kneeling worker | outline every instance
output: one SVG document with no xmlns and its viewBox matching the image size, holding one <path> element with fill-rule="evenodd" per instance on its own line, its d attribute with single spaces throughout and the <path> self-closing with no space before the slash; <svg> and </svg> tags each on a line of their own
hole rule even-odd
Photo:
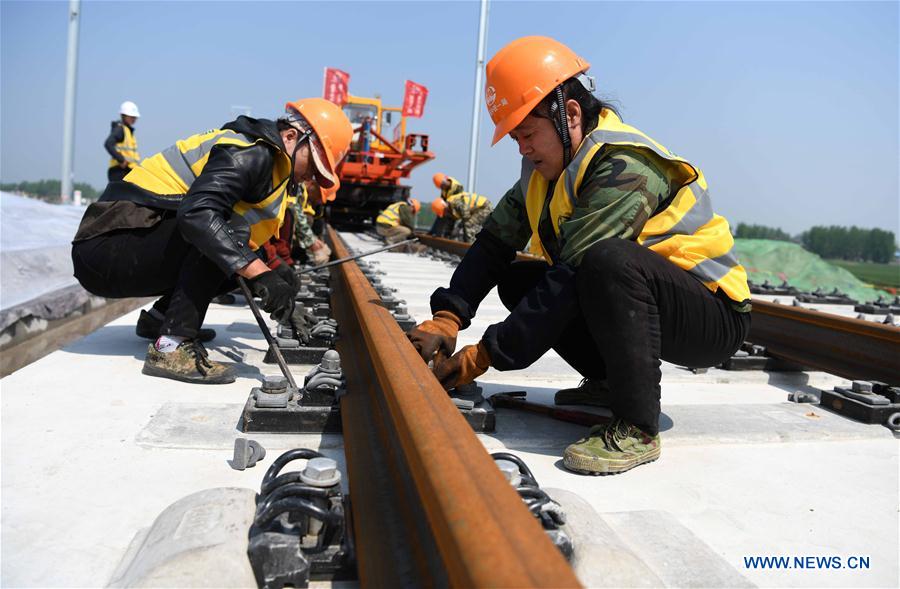
<svg viewBox="0 0 900 589">
<path fill-rule="evenodd" d="M 388 245 L 400 242 L 408 238 L 415 231 L 415 215 L 420 211 L 420 202 L 413 197 L 408 200 L 401 200 L 390 205 L 381 212 L 376 219 L 376 231 L 379 236 L 383 237 Z"/>
<path fill-rule="evenodd" d="M 494 144 L 508 134 L 517 144 L 522 160 L 521 175 L 497 206 L 451 278 L 449 287 L 436 289 L 430 300 L 434 317 L 410 331 L 409 337 L 425 360 L 435 360 L 434 375 L 447 388 L 471 382 L 490 368 L 513 370 L 528 367 L 551 348 L 586 379 L 576 395 L 566 396 L 609 405 L 615 420 L 597 427 L 564 451 L 564 466 L 579 473 L 602 474 L 621 472 L 660 457 L 659 435 L 661 359 L 689 367 L 711 367 L 730 357 L 746 337 L 750 326 L 750 297 L 745 270 L 736 260 L 727 220 L 714 213 L 704 176 L 696 166 L 673 154 L 639 130 L 623 123 L 614 110 L 593 96 L 594 80 L 585 74 L 590 64 L 563 44 L 546 37 L 524 37 L 506 45 L 486 66 L 486 104 L 495 126 Z M 495 285 L 510 314 L 504 321 L 488 327 L 478 345 L 466 346 L 451 357 L 459 329 L 468 327 L 480 303 Z M 513 261 L 529 241 L 545 261 Z"/>
<path fill-rule="evenodd" d="M 200 341 L 213 335 L 200 329 L 212 297 L 235 287 L 230 279 L 236 275 L 246 278 L 254 292 L 261 297 L 263 309 L 279 320 L 288 317 L 293 309 L 294 289 L 254 254 L 254 250 L 274 236 L 282 222 L 289 195 L 296 195 L 300 182 L 312 180 L 328 188 L 338 183 L 335 168 L 347 151 L 352 135 L 351 124 L 339 107 L 321 98 L 310 98 L 287 103 L 285 115 L 276 121 L 241 116 L 220 128 L 190 137 L 143 161 L 121 182 L 111 182 L 98 201 L 88 208 L 73 242 L 72 254 L 76 278 L 91 293 L 110 298 L 161 296 L 149 313 L 142 313 L 137 332 L 157 339 L 150 345 L 143 369 L 144 374 L 197 383 L 220 384 L 234 381 L 233 370 L 209 359 Z"/>
<path fill-rule="evenodd" d="M 476 236 L 481 230 L 485 222 L 493 211 L 490 201 L 485 196 L 467 192 L 460 192 L 445 199 L 441 196 L 432 203 L 432 209 L 439 218 L 446 217 L 456 222 L 451 234 L 452 237 L 469 243 L 474 242 Z"/>
</svg>

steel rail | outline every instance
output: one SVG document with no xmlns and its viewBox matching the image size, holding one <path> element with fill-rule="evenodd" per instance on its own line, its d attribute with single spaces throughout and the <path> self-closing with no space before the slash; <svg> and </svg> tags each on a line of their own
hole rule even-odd
<svg viewBox="0 0 900 589">
<path fill-rule="evenodd" d="M 834 315 L 825 312 L 799 308 L 753 299 L 752 321 L 748 341 L 765 347 L 771 356 L 849 379 L 877 380 L 900 386 L 900 328 L 868 321 Z M 420 243 L 463 256 L 471 244 L 417 233 Z M 520 253 L 517 260 L 534 260 L 540 258 Z"/>
<path fill-rule="evenodd" d="M 331 268 L 332 309 L 342 329 L 338 347 L 348 379 L 348 392 L 340 401 L 360 581 L 368 587 L 441 586 L 466 587 L 578 587 L 578 579 L 508 482 L 502 476 L 491 458 L 399 327 L 355 262 Z M 330 227 L 327 236 L 336 257 L 348 256 L 345 244 Z"/>
<path fill-rule="evenodd" d="M 754 299 L 753 304 L 751 331 L 748 340 L 756 344 L 765 346 L 770 355 L 850 379 L 878 380 L 893 385 L 900 385 L 900 328 L 855 318 L 843 317 L 823 312 L 777 304 Z"/>
<path fill-rule="evenodd" d="M 418 232 L 414 234 L 422 244 L 454 254 L 461 256 L 465 255 L 471 245 L 470 243 L 428 235 L 424 233 Z M 517 253 L 516 261 L 539 261 L 543 259 L 526 253 Z"/>
<path fill-rule="evenodd" d="M 48 329 L 33 336 L 0 348 L 0 378 L 5 377 L 26 366 L 92 333 L 106 324 L 154 300 L 153 298 L 140 297 L 110 300 L 101 306 L 79 315 L 49 321 Z"/>
</svg>

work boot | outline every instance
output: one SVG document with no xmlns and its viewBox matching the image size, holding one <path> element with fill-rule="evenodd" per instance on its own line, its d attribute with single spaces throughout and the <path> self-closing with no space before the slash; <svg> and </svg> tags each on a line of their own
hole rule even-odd
<svg viewBox="0 0 900 589">
<path fill-rule="evenodd" d="M 566 448 L 564 455 L 564 464 L 567 469 L 580 473 L 594 475 L 617 474 L 628 470 L 638 465 L 654 461 L 659 457 L 661 450 L 661 441 L 659 435 L 651 436 L 635 426 L 621 419 L 617 419 L 610 423 L 592 427 L 587 436 Z"/>
<path fill-rule="evenodd" d="M 608 408 L 611 406 L 611 393 L 606 379 L 586 378 L 582 379 L 577 387 L 559 390 L 555 395 L 554 402 L 557 405 L 587 405 Z"/>
<path fill-rule="evenodd" d="M 234 294 L 229 293 L 225 293 L 217 296 L 212 299 L 212 302 L 215 303 L 225 305 L 232 305 L 236 303 L 236 298 Z"/>
<path fill-rule="evenodd" d="M 197 340 L 185 340 L 179 344 L 175 351 L 164 353 L 157 350 L 154 344 L 150 344 L 143 368 L 142 373 L 146 375 L 168 378 L 185 382 L 201 384 L 226 384 L 234 382 L 235 376 L 233 369 L 221 363 L 210 360 L 204 347 Z"/>
<path fill-rule="evenodd" d="M 158 319 L 146 311 L 142 310 L 139 317 L 136 327 L 136 334 L 140 337 L 155 341 L 161 334 L 159 333 L 163 323 L 163 319 Z M 202 328 L 198 330 L 197 339 L 202 342 L 206 342 L 210 341 L 216 337 L 215 329 Z"/>
</svg>

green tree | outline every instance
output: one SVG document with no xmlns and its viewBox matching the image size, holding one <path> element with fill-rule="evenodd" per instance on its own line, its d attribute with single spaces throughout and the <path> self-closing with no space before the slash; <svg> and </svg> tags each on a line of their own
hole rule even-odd
<svg viewBox="0 0 900 589">
<path fill-rule="evenodd" d="M 763 239 L 787 241 L 791 241 L 791 236 L 779 228 L 774 228 L 761 225 L 752 225 L 743 223 L 739 223 L 736 228 L 734 237 L 748 239 Z"/>
<path fill-rule="evenodd" d="M 805 248 L 827 259 L 837 259 L 870 261 L 882 263 L 891 262 L 896 248 L 896 242 L 894 233 L 880 229 L 866 229 L 854 226 L 850 227 L 836 226 L 816 226 L 801 234 L 801 242 Z"/>
<path fill-rule="evenodd" d="M 20 192 L 47 202 L 56 203 L 60 203 L 61 182 L 58 180 L 45 179 L 37 181 L 25 181 L 17 183 L 4 183 L 0 184 L 0 190 Z M 80 190 L 84 199 L 92 201 L 96 200 L 98 196 L 97 190 L 92 186 L 86 183 L 80 182 L 74 183 L 74 190 Z"/>
</svg>

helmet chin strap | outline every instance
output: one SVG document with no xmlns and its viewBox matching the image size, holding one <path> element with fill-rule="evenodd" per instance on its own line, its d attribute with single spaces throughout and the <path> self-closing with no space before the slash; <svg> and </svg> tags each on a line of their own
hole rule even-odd
<svg viewBox="0 0 900 589">
<path fill-rule="evenodd" d="M 563 158 L 564 164 L 563 168 L 567 167 L 571 160 L 571 140 L 568 129 L 568 123 L 563 92 L 562 85 L 558 85 L 554 90 L 556 101 L 551 104 L 550 111 L 551 119 L 561 140 L 563 149 Z"/>
<path fill-rule="evenodd" d="M 312 133 L 311 129 L 303 132 L 303 136 L 299 137 L 292 151 L 290 158 L 291 163 L 289 179 L 287 187 L 287 192 L 289 196 L 298 196 L 299 184 L 294 178 L 295 160 L 297 151 L 304 141 L 308 141 Z"/>
</svg>

